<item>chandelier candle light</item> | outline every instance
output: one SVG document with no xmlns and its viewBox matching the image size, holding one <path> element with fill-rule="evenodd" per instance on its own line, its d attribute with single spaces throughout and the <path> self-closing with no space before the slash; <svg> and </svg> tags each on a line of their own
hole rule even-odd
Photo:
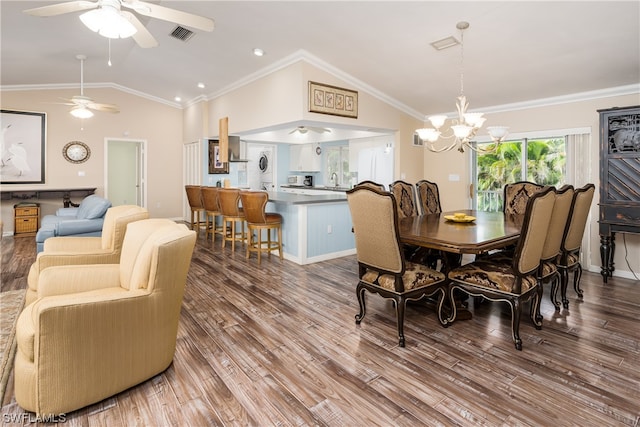
<svg viewBox="0 0 640 427">
<path fill-rule="evenodd" d="M 469 23 L 464 21 L 457 23 L 456 27 L 460 32 L 461 57 L 460 88 L 460 95 L 457 97 L 456 106 L 458 114 L 458 118 L 453 120 L 451 126 L 452 134 L 444 135 L 440 130 L 447 120 L 447 116 L 443 115 L 438 115 L 427 117 L 433 127 L 418 129 L 416 131 L 421 140 L 423 140 L 426 148 L 433 152 L 440 152 L 449 151 L 457 146 L 459 152 L 464 153 L 466 147 L 481 152 L 493 152 L 505 138 L 508 132 L 508 128 L 503 126 L 495 126 L 487 127 L 487 130 L 494 143 L 492 149 L 478 149 L 470 142 L 487 119 L 483 117 L 483 113 L 468 113 L 467 111 L 469 104 L 464 93 L 464 43 L 463 36 L 464 30 L 469 27 Z M 455 138 L 450 144 L 440 147 L 434 145 L 440 138 L 445 139 Z"/>
</svg>

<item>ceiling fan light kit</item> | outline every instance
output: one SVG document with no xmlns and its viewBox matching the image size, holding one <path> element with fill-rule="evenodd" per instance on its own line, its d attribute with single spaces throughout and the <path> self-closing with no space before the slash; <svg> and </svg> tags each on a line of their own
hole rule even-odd
<svg viewBox="0 0 640 427">
<path fill-rule="evenodd" d="M 76 118 L 85 119 L 93 117 L 94 114 L 87 108 L 83 106 L 76 106 L 71 109 L 70 114 Z"/>
<path fill-rule="evenodd" d="M 137 31 L 136 27 L 120 13 L 120 9 L 108 4 L 104 4 L 101 8 L 91 10 L 80 15 L 80 19 L 91 31 L 99 33 L 101 36 L 114 39 L 121 38 L 127 38 L 133 36 Z"/>
<path fill-rule="evenodd" d="M 455 26 L 460 32 L 461 57 L 460 62 L 460 94 L 455 102 L 458 115 L 457 119 L 452 120 L 451 134 L 446 135 L 440 130 L 447 120 L 447 115 L 436 115 L 427 117 L 432 127 L 428 128 L 417 129 L 416 132 L 428 150 L 435 152 L 449 151 L 456 147 L 459 152 L 464 153 L 466 147 L 482 153 L 494 152 L 507 136 L 508 128 L 504 126 L 496 126 L 488 127 L 487 130 L 494 144 L 489 149 L 480 149 L 475 146 L 472 141 L 478 131 L 483 125 L 486 120 L 481 113 L 467 113 L 469 104 L 464 93 L 464 44 L 463 33 L 469 26 L 469 22 L 461 21 Z M 454 139 L 451 143 L 436 148 L 435 144 L 441 139 Z M 458 43 L 451 43 L 439 49 L 453 46 Z M 451 36 L 450 39 L 457 40 Z"/>
</svg>

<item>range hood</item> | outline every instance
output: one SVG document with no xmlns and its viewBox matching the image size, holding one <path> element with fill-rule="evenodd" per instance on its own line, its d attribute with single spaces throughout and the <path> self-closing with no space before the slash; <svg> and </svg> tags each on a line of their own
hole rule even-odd
<svg viewBox="0 0 640 427">
<path fill-rule="evenodd" d="M 229 135 L 228 138 L 229 147 L 228 148 L 228 156 L 229 162 L 247 162 L 246 153 L 246 141 L 241 141 L 239 136 L 233 136 Z"/>
</svg>

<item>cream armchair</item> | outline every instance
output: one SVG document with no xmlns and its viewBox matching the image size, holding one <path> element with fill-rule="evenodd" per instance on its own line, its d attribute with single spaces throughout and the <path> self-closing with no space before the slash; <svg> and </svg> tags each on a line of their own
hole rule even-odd
<svg viewBox="0 0 640 427">
<path fill-rule="evenodd" d="M 120 264 L 73 265 L 49 267 L 40 273 L 38 299 L 23 310 L 17 324 L 18 348 L 15 361 L 15 399 L 22 408 L 42 416 L 67 413 L 102 400 L 140 383 L 165 370 L 173 359 L 182 300 L 188 271 L 197 235 L 185 226 L 166 219 L 148 219 L 129 224 L 124 239 Z"/>
<path fill-rule="evenodd" d="M 44 243 L 44 250 L 38 254 L 36 260 L 31 266 L 28 277 L 28 286 L 26 296 L 26 306 L 37 299 L 39 273 L 44 269 L 52 266 L 82 264 L 106 264 L 119 262 L 122 246 L 127 224 L 148 218 L 149 214 L 146 209 L 135 205 L 122 205 L 109 208 L 106 213 L 101 237 L 81 237 L 65 236 L 48 238 Z"/>
</svg>

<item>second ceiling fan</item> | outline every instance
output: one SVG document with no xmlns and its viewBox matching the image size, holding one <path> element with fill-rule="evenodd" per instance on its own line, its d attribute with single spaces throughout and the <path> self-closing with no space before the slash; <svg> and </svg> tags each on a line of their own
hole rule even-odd
<svg viewBox="0 0 640 427">
<path fill-rule="evenodd" d="M 155 47 L 159 44 L 138 18 L 132 13 L 121 8 L 129 8 L 138 14 L 209 32 L 214 30 L 214 23 L 212 19 L 138 0 L 100 0 L 94 1 L 77 0 L 25 10 L 24 12 L 34 16 L 46 17 L 87 10 L 79 17 L 85 25 L 93 31 L 109 38 L 123 38 L 132 37 L 139 46 L 143 48 Z"/>
</svg>

